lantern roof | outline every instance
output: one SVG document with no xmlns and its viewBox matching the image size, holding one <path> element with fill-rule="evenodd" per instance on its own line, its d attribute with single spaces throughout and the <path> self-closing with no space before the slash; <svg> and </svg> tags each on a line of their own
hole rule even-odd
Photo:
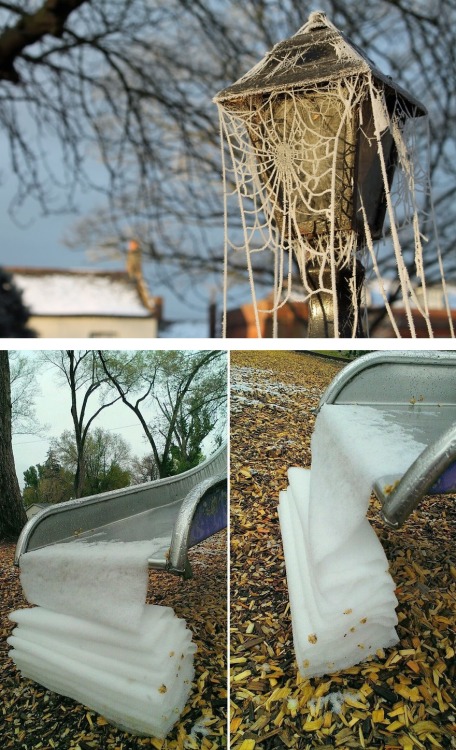
<svg viewBox="0 0 456 750">
<path fill-rule="evenodd" d="M 386 75 L 381 72 L 360 48 L 327 19 L 324 13 L 318 11 L 310 14 L 308 21 L 293 36 L 277 44 L 252 68 L 237 81 L 217 94 L 213 101 L 221 104 L 250 95 L 271 93 L 325 83 L 361 73 L 371 74 L 395 94 L 416 108 L 416 116 L 427 114 L 424 105 Z"/>
</svg>

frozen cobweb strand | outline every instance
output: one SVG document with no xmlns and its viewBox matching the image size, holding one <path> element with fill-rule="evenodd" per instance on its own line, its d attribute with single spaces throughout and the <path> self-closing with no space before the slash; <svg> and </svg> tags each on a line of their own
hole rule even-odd
<svg viewBox="0 0 456 750">
<path fill-rule="evenodd" d="M 193 658 L 196 648 L 184 621 L 178 618 L 171 608 L 144 604 L 147 591 L 149 542 L 107 542 L 90 543 L 77 542 L 55 545 L 28 553 L 21 557 L 21 579 L 27 600 L 39 606 L 14 612 L 9 617 L 17 625 L 8 641 L 13 648 L 10 654 L 23 675 L 63 695 L 70 697 L 99 712 L 113 724 L 134 734 L 164 738 L 178 719 L 188 698 L 194 674 Z"/>
<path fill-rule="evenodd" d="M 312 470 L 291 468 L 288 473 L 289 484 L 287 490 L 280 493 L 279 512 L 291 609 L 295 651 L 299 670 L 306 677 L 328 674 L 355 665 L 380 649 L 397 643 L 394 583 L 388 571 L 388 564 L 383 548 L 366 516 L 372 486 L 381 466 L 382 475 L 401 475 L 422 451 L 424 445 L 415 441 L 403 429 L 384 418 L 380 412 L 371 407 L 324 405 L 318 415 L 312 441 Z"/>
</svg>

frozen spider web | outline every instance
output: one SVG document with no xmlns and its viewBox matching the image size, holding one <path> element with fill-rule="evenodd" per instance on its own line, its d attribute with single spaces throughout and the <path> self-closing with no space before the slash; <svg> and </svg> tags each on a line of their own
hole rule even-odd
<svg viewBox="0 0 456 750">
<path fill-rule="evenodd" d="M 225 210 L 225 300 L 231 260 L 245 254 L 258 337 L 261 333 L 260 315 L 266 313 L 274 317 L 273 335 L 277 335 L 278 312 L 288 301 L 304 301 L 311 305 L 322 299 L 334 322 L 326 336 L 355 336 L 367 333 L 365 280 L 377 288 L 395 336 L 401 337 L 392 300 L 403 309 L 409 336 L 416 337 L 419 318 L 428 337 L 433 337 L 428 296 L 425 250 L 433 255 L 443 289 L 449 335 L 454 336 L 441 256 L 433 215 L 426 155 L 418 148 L 424 113 L 415 102 L 386 84 L 385 79 L 367 60 L 321 13 L 315 13 L 288 43 L 279 44 L 238 82 L 215 97 L 219 110 L 222 146 Z M 300 85 L 299 67 L 312 60 L 313 48 L 309 40 L 313 31 L 325 36 L 325 54 L 333 57 L 334 77 L 321 81 L 314 66 L 305 84 Z M 265 268 L 273 271 L 270 309 L 259 311 L 258 299 Z M 391 254 L 395 282 L 382 273 L 382 252 Z M 230 227 L 228 219 L 237 204 L 241 227 Z"/>
</svg>

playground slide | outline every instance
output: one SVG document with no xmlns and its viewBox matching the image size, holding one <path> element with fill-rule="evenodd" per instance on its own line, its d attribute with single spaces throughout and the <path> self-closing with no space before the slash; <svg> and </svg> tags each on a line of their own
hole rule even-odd
<svg viewBox="0 0 456 750">
<path fill-rule="evenodd" d="M 380 465 L 373 490 L 382 503 L 382 517 L 387 524 L 394 527 L 401 526 L 424 495 L 456 492 L 456 352 L 401 352 L 389 351 L 370 353 L 347 365 L 334 379 L 323 395 L 318 409 L 325 404 L 352 405 L 363 405 L 379 410 L 391 424 L 399 425 L 411 437 L 425 446 L 422 452 L 403 475 L 385 475 Z M 396 450 L 402 451 L 399 444 Z"/>
<path fill-rule="evenodd" d="M 27 552 L 58 543 L 73 542 L 77 540 L 94 541 L 151 541 L 151 551 L 148 563 L 151 568 L 168 571 L 188 578 L 192 575 L 187 554 L 189 548 L 227 526 L 227 448 L 226 443 L 200 465 L 179 475 L 100 494 L 72 500 L 46 508 L 31 518 L 25 526 L 17 543 L 15 562 L 19 564 L 21 556 Z"/>
<path fill-rule="evenodd" d="M 363 356 L 348 365 L 338 374 L 322 397 L 312 436 L 312 469 L 292 467 L 288 472 L 288 487 L 280 493 L 278 510 L 283 544 L 295 651 L 299 670 L 304 679 L 329 674 L 354 666 L 381 649 L 393 647 L 398 641 L 395 585 L 380 541 L 366 515 L 373 486 L 378 488 L 384 521 L 397 527 L 405 520 L 427 491 L 456 491 L 456 354 L 438 353 L 379 352 Z"/>
</svg>

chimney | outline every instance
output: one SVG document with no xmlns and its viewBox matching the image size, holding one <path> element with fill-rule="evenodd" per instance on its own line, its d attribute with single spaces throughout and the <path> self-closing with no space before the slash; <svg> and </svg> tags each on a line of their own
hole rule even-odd
<svg viewBox="0 0 456 750">
<path fill-rule="evenodd" d="M 142 272 L 141 251 L 139 243 L 135 240 L 129 240 L 128 247 L 126 265 L 126 270 L 131 281 L 135 283 L 139 295 L 145 307 L 153 312 L 157 312 L 157 299 L 151 296 L 146 283 L 143 277 Z"/>
<path fill-rule="evenodd" d="M 129 240 L 126 263 L 126 269 L 130 279 L 137 281 L 142 278 L 141 256 L 141 252 L 139 244 L 136 240 Z"/>
</svg>

